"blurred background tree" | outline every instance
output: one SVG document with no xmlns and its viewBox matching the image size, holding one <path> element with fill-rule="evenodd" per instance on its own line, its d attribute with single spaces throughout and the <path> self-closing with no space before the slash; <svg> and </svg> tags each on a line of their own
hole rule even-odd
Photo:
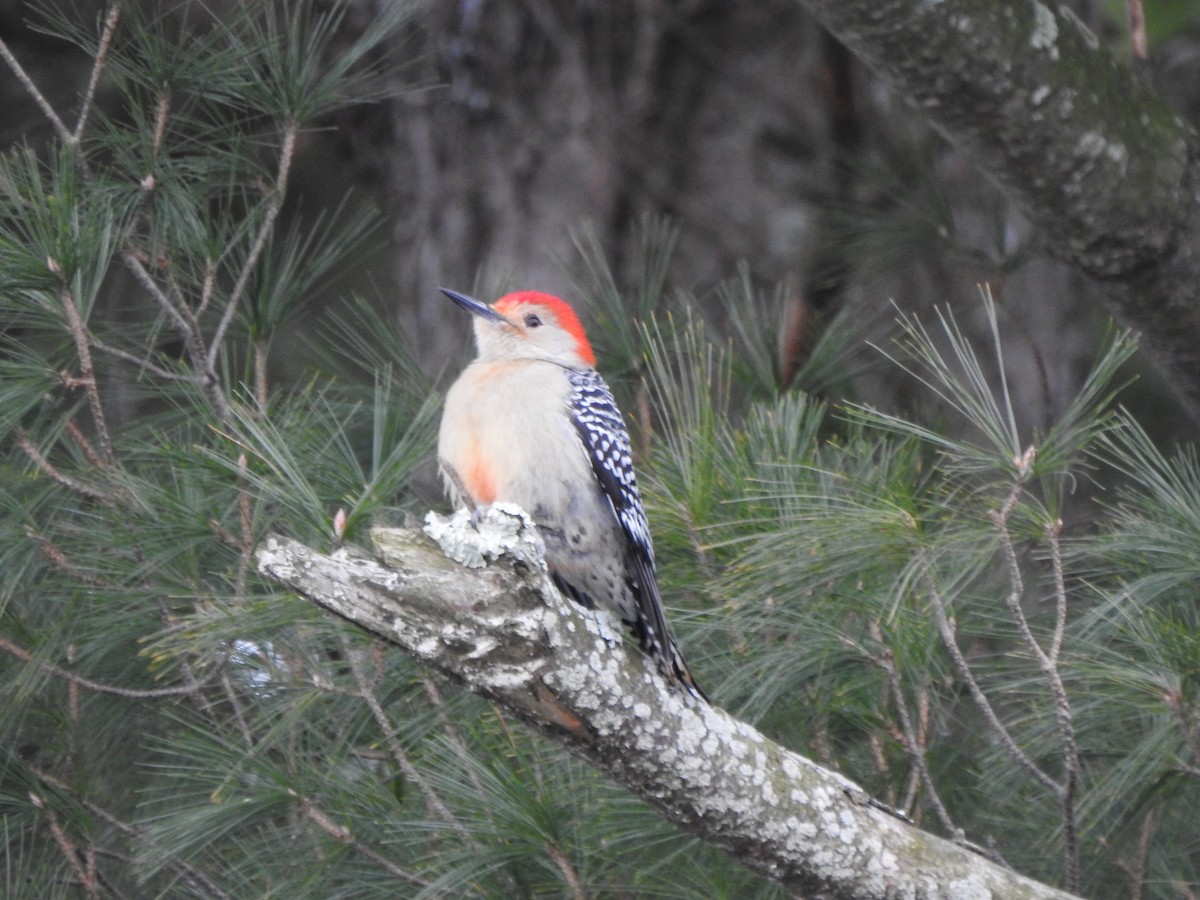
<svg viewBox="0 0 1200 900">
<path fill-rule="evenodd" d="M 683 643 L 715 698 L 946 834 L 959 830 L 1025 872 L 1099 896 L 1193 896 L 1200 888 L 1200 640 L 1194 596 L 1200 491 L 1190 423 L 1124 338 L 1111 338 L 1090 283 L 1041 252 L 1038 235 L 1013 206 L 793 3 L 380 3 L 1 3 L 0 330 L 2 740 L 3 891 L 8 897 L 494 895 L 772 896 L 774 888 L 668 826 L 584 767 L 413 664 L 257 581 L 249 562 L 255 540 L 275 528 L 317 544 L 358 539 L 366 525 L 439 504 L 431 459 L 439 383 L 467 356 L 469 328 L 435 290 L 442 283 L 490 298 L 517 286 L 560 292 L 581 302 L 635 432 L 664 574 Z M 1147 2 L 1151 76 L 1185 115 L 1196 110 L 1195 15 Z M 1117 54 L 1129 54 L 1123 3 L 1070 5 Z M 1119 396 L 1130 412 L 1113 415 L 1107 401 L 1132 370 L 1145 375 Z"/>
</svg>

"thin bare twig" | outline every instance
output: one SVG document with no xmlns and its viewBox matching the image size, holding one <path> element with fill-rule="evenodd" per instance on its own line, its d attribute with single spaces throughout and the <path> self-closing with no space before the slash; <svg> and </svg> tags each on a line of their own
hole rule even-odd
<svg viewBox="0 0 1200 900">
<path fill-rule="evenodd" d="M 472 757 L 466 746 L 466 744 L 452 718 L 447 713 L 447 702 L 434 681 L 428 675 L 422 678 L 423 687 L 428 698 L 437 708 L 443 730 L 469 778 L 482 796 L 486 793 L 475 766 L 470 764 Z"/>
<path fill-rule="evenodd" d="M 52 565 L 68 574 L 73 578 L 81 582 L 95 587 L 106 588 L 113 587 L 112 583 L 73 563 L 62 549 L 49 538 L 39 532 L 31 526 L 27 524 L 24 528 L 26 536 L 37 545 L 41 555 Z"/>
<path fill-rule="evenodd" d="M 96 886 L 100 886 L 108 887 L 111 894 L 111 885 L 107 884 L 106 880 L 99 876 L 97 865 L 97 853 L 96 848 L 90 841 L 85 847 L 83 854 L 85 862 L 85 870 L 87 878 L 86 884 L 90 887 Z M 98 887 L 96 889 L 96 895 L 99 896 L 99 892 Z"/>
<path fill-rule="evenodd" d="M 255 745 L 252 732 L 248 724 L 241 704 L 238 700 L 234 688 L 227 671 L 223 667 L 220 678 L 220 683 L 232 710 L 234 714 L 234 719 L 242 736 L 244 744 L 248 750 L 253 749 Z"/>
<path fill-rule="evenodd" d="M 927 566 L 925 566 L 924 577 L 935 619 L 944 643 L 956 668 L 989 726 L 1015 761 L 1023 768 L 1040 784 L 1056 796 L 1061 796 L 1063 788 L 1058 782 L 1044 771 L 1020 748 L 999 718 L 979 684 L 970 665 L 958 644 L 953 623 L 949 619 L 944 603 Z"/>
<path fill-rule="evenodd" d="M 1051 554 L 1056 610 L 1055 626 L 1048 655 L 1052 664 L 1057 664 L 1064 639 L 1067 614 L 1067 597 L 1065 587 L 1065 579 L 1059 539 L 1063 526 L 1062 519 L 1046 525 L 1046 532 Z"/>
<path fill-rule="evenodd" d="M 182 338 L 194 371 L 194 378 L 204 393 L 217 418 L 223 421 L 228 418 L 230 411 L 229 403 L 222 392 L 219 379 L 213 367 L 208 361 L 208 356 L 198 324 L 186 308 L 180 309 L 153 278 L 132 246 L 128 246 L 122 253 L 122 258 L 138 283 L 147 291 L 172 322 Z"/>
<path fill-rule="evenodd" d="M 80 701 L 79 686 L 77 682 L 71 680 L 68 684 L 68 722 L 67 737 L 69 765 L 74 769 L 78 758 L 78 727 L 80 720 Z M 67 648 L 67 662 L 73 665 L 76 660 L 75 644 L 69 644 Z M 78 771 L 72 771 L 72 777 L 78 777 Z"/>
<path fill-rule="evenodd" d="M 39 107 L 50 122 L 62 141 L 72 144 L 72 136 L 70 131 L 49 102 L 13 55 L 4 41 L 0 38 L 0 56 L 11 70 L 26 91 Z"/>
<path fill-rule="evenodd" d="M 131 273 L 138 282 L 150 295 L 175 326 L 177 331 L 185 340 L 191 337 L 192 325 L 145 268 L 139 252 L 130 244 L 122 252 L 122 257 Z"/>
<path fill-rule="evenodd" d="M 1068 890 L 1077 891 L 1079 880 L 1079 852 L 1075 805 L 1080 766 L 1070 702 L 1056 662 L 1042 648 L 1033 634 L 1021 604 L 1024 593 L 1023 579 L 1016 551 L 1008 525 L 1009 519 L 1023 490 L 1023 484 L 1018 481 L 1000 510 L 992 510 L 989 515 L 997 530 L 1009 570 L 1010 588 L 1006 603 L 1023 642 L 1039 666 L 1055 705 L 1056 719 L 1062 743 L 1063 779 L 1057 793 L 1061 805 L 1066 861 L 1065 879 Z M 1065 586 L 1057 607 L 1056 619 L 1060 614 L 1065 620 Z M 1057 541 L 1054 529 L 1050 528 L 1052 555 L 1056 557 Z M 1056 621 L 1055 640 L 1058 640 L 1058 625 Z"/>
<path fill-rule="evenodd" d="M 93 349 L 130 363 L 158 378 L 165 380 L 181 381 L 194 383 L 197 379 L 194 375 L 170 371 L 150 361 L 146 356 L 134 354 L 111 345 L 92 336 L 91 341 Z"/>
<path fill-rule="evenodd" d="M 577 874 L 567 857 L 557 846 L 547 843 L 545 847 L 547 853 L 563 875 L 570 890 L 572 900 L 586 900 L 586 895 L 583 890 Z"/>
<path fill-rule="evenodd" d="M 202 285 L 200 299 L 195 311 L 195 317 L 200 317 L 208 306 L 213 296 L 216 283 L 216 277 L 218 272 L 216 262 L 210 257 L 205 260 L 205 273 Z"/>
<path fill-rule="evenodd" d="M 871 622 L 870 629 L 872 638 L 885 648 L 883 654 L 871 657 L 873 664 L 881 668 L 886 675 L 889 692 L 899 720 L 903 745 L 910 758 L 942 827 L 949 834 L 955 834 L 958 830 L 940 798 L 926 764 L 924 742 L 919 739 L 910 714 L 892 652 L 885 646 L 882 632 L 877 622 Z"/>
<path fill-rule="evenodd" d="M 92 106 L 99 81 L 107 60 L 107 55 L 113 39 L 120 15 L 120 8 L 116 3 L 109 7 L 104 27 L 94 60 L 91 74 L 74 133 L 71 137 L 72 144 L 78 144 L 81 138 Z"/>
<path fill-rule="evenodd" d="M 73 420 L 68 420 L 64 426 L 67 434 L 88 460 L 90 464 L 97 468 L 104 468 L 104 463 L 99 454 L 92 443 Z"/>
<path fill-rule="evenodd" d="M 883 783 L 887 785 L 885 800 L 891 808 L 899 808 L 901 804 L 891 778 L 891 767 L 886 755 L 883 732 L 871 729 L 866 736 L 867 744 L 874 771 L 882 777 Z M 909 815 L 915 794 L 916 774 L 915 768 L 910 767 L 908 771 L 908 787 L 905 795 L 906 799 L 903 808 Z M 887 696 L 887 686 L 882 691 L 885 703 Z"/>
<path fill-rule="evenodd" d="M 30 791 L 29 798 L 34 807 L 43 813 L 53 837 L 89 900 L 99 900 L 100 895 L 95 883 L 95 879 L 89 875 L 80 861 L 80 852 L 40 795 Z"/>
<path fill-rule="evenodd" d="M 271 189 L 265 215 L 246 258 L 208 348 L 207 363 L 210 370 L 214 368 L 226 332 L 232 321 L 261 255 L 272 232 L 276 220 L 282 208 L 291 167 L 294 157 L 299 124 L 290 120 L 285 124 L 276 174 L 275 183 Z"/>
<path fill-rule="evenodd" d="M 1142 0 L 1128 0 L 1128 4 L 1130 28 L 1130 37 L 1132 56 L 1137 60 L 1145 60 L 1148 54 L 1148 45 L 1145 15 Z"/>
<path fill-rule="evenodd" d="M 70 794 L 93 814 L 127 836 L 134 837 L 139 844 L 153 840 L 138 829 L 120 819 L 109 811 L 83 796 L 79 796 L 77 791 L 59 779 L 31 765 L 29 770 L 41 781 L 60 791 Z M 192 865 L 177 858 L 167 860 L 167 866 L 180 872 L 182 876 L 199 884 L 212 896 L 222 900 L 230 900 L 230 896 L 223 891 L 204 873 Z M 99 851 L 108 855 L 115 855 L 103 851 Z"/>
<path fill-rule="evenodd" d="M 236 595 L 240 600 L 245 596 L 248 573 L 252 564 L 252 557 L 254 545 L 253 522 L 253 500 L 251 494 L 246 488 L 246 476 L 248 472 L 248 461 L 246 455 L 241 453 L 237 461 L 240 475 L 238 493 L 240 539 L 239 561 L 235 583 Z"/>
<path fill-rule="evenodd" d="M 1129 874 L 1131 881 L 1129 897 L 1133 900 L 1141 900 L 1144 891 L 1145 883 L 1146 867 L 1153 833 L 1155 826 L 1155 813 L 1153 809 L 1145 814 L 1141 828 L 1135 858 L 1132 863 L 1122 860 L 1118 861 L 1118 866 Z"/>
<path fill-rule="evenodd" d="M 153 689 L 133 689 L 104 684 L 78 675 L 46 661 L 38 659 L 29 651 L 21 647 L 4 636 L 0 634 L 0 649 L 49 673 L 77 685 L 96 692 L 118 696 L 129 699 L 154 699 L 192 694 L 202 686 L 202 682 L 194 682 L 176 687 Z"/>
<path fill-rule="evenodd" d="M 344 656 L 350 667 L 359 691 L 359 697 L 366 703 L 383 735 L 385 743 L 393 760 L 407 779 L 417 786 L 423 795 L 430 814 L 441 819 L 477 846 L 467 830 L 428 783 L 408 757 L 396 736 L 396 730 L 375 694 L 363 668 L 358 654 L 344 636 L 342 642 Z"/>
<path fill-rule="evenodd" d="M 17 429 L 15 435 L 18 444 L 26 455 L 42 473 L 56 482 L 72 491 L 102 502 L 112 502 L 115 498 L 106 491 L 94 487 L 62 473 L 51 463 L 44 456 L 24 429 Z"/>
<path fill-rule="evenodd" d="M 269 344 L 265 338 L 257 338 L 252 342 L 253 354 L 253 373 L 254 395 L 257 410 L 260 415 L 266 415 L 269 397 L 268 380 L 268 366 Z"/>
<path fill-rule="evenodd" d="M 76 347 L 80 369 L 79 383 L 84 389 L 95 428 L 100 457 L 106 468 L 114 465 L 115 461 L 105 415 L 96 380 L 89 339 L 80 311 L 73 294 L 65 282 L 59 282 L 59 299 L 65 313 L 69 330 Z M 56 261 L 50 260 L 51 269 L 61 278 L 61 272 Z"/>
<path fill-rule="evenodd" d="M 156 103 L 155 124 L 152 139 L 151 151 L 152 157 L 156 159 L 160 151 L 165 136 L 166 124 L 169 115 L 171 104 L 171 97 L 169 93 L 164 91 L 159 97 Z"/>
<path fill-rule="evenodd" d="M 305 818 L 339 842 L 351 847 L 359 853 L 382 867 L 394 876 L 415 885 L 422 887 L 428 886 L 428 881 L 405 869 L 380 854 L 371 847 L 356 839 L 350 829 L 335 822 L 311 801 L 299 795 L 290 788 L 287 792 L 297 800 L 301 811 Z"/>
</svg>

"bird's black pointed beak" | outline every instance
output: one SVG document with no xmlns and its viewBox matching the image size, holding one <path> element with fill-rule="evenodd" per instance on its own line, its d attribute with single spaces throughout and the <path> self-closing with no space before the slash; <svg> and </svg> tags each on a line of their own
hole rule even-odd
<svg viewBox="0 0 1200 900">
<path fill-rule="evenodd" d="M 495 322 L 503 322 L 507 321 L 489 305 L 471 297 L 446 288 L 438 289 L 460 307 L 475 315 L 487 320 Z"/>
</svg>

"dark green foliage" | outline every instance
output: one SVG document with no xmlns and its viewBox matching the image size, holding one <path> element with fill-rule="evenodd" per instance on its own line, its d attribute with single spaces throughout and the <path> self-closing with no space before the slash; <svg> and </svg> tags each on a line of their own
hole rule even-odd
<svg viewBox="0 0 1200 900">
<path fill-rule="evenodd" d="M 184 10 L 121 14 L 102 75 L 120 103 L 48 147 L 10 149 L 0 163 L 0 664 L 0 893 L 7 897 L 512 896 L 776 897 L 776 888 L 678 830 L 581 763 L 403 657 L 256 577 L 252 549 L 269 530 L 291 532 L 317 547 L 360 541 L 368 524 L 422 511 L 413 483 L 430 459 L 439 400 L 388 321 L 366 302 L 344 297 L 325 311 L 299 354 L 296 327 L 309 299 L 372 233 L 373 217 L 353 203 L 310 221 L 281 215 L 295 138 L 318 114 L 376 91 L 375 53 L 392 19 L 345 44 L 339 26 L 344 7 L 243 4 L 231 21 L 188 22 Z M 842 312 L 801 352 L 782 343 L 792 293 L 739 278 L 715 290 L 720 316 L 703 322 L 693 296 L 666 283 L 675 232 L 667 221 L 643 220 L 624 276 L 612 273 L 593 235 L 580 232 L 577 291 L 603 339 L 596 343 L 633 428 L 664 588 L 683 647 L 716 701 L 862 783 L 933 831 L 962 833 L 1038 878 L 1069 882 L 1077 852 L 1084 893 L 1123 897 L 1138 877 L 1155 896 L 1200 878 L 1200 613 L 1200 468 L 1191 449 L 1167 458 L 1130 417 L 1110 409 L 1130 339 L 1112 336 L 1073 405 L 1043 434 L 1020 434 L 1003 380 L 987 377 L 983 357 L 1004 365 L 991 297 L 981 300 L 996 340 L 976 348 L 947 313 L 931 327 L 902 316 L 882 355 L 864 348 L 878 318 Z M 903 366 L 937 402 L 938 425 L 837 401 L 861 365 Z M 77 44 L 94 52 L 103 28 L 58 22 Z"/>
</svg>

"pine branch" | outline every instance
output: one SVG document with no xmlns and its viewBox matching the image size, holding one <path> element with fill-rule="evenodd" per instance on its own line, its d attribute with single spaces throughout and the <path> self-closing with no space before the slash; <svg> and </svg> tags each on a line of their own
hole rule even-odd
<svg viewBox="0 0 1200 900">
<path fill-rule="evenodd" d="M 173 859 L 168 861 L 167 865 L 178 873 L 198 895 L 211 897 L 217 900 L 231 900 L 230 895 L 221 890 L 213 880 L 201 869 L 183 860 Z M 79 797 L 77 801 L 92 814 L 125 835 L 139 842 L 148 841 L 145 831 L 122 820 L 105 808 L 86 797 Z M 45 771 L 31 766 L 30 771 L 39 779 L 64 794 L 73 794 L 72 787 Z"/>
<path fill-rule="evenodd" d="M 492 507 L 477 515 L 473 525 L 465 511 L 449 522 L 430 515 L 427 528 L 455 558 L 469 560 L 476 568 L 457 564 L 425 534 L 414 529 L 378 529 L 372 533 L 380 559 L 346 547 L 327 556 L 281 535 L 269 537 L 256 553 L 260 572 L 391 642 L 490 699 L 613 778 L 674 822 L 798 893 L 854 898 L 991 896 L 1045 898 L 1070 896 L 1003 868 L 951 842 L 918 831 L 882 809 L 853 782 L 777 745 L 743 721 L 669 687 L 640 654 L 623 649 L 614 619 L 580 609 L 555 591 L 546 572 L 536 531 L 522 513 Z"/>
</svg>

